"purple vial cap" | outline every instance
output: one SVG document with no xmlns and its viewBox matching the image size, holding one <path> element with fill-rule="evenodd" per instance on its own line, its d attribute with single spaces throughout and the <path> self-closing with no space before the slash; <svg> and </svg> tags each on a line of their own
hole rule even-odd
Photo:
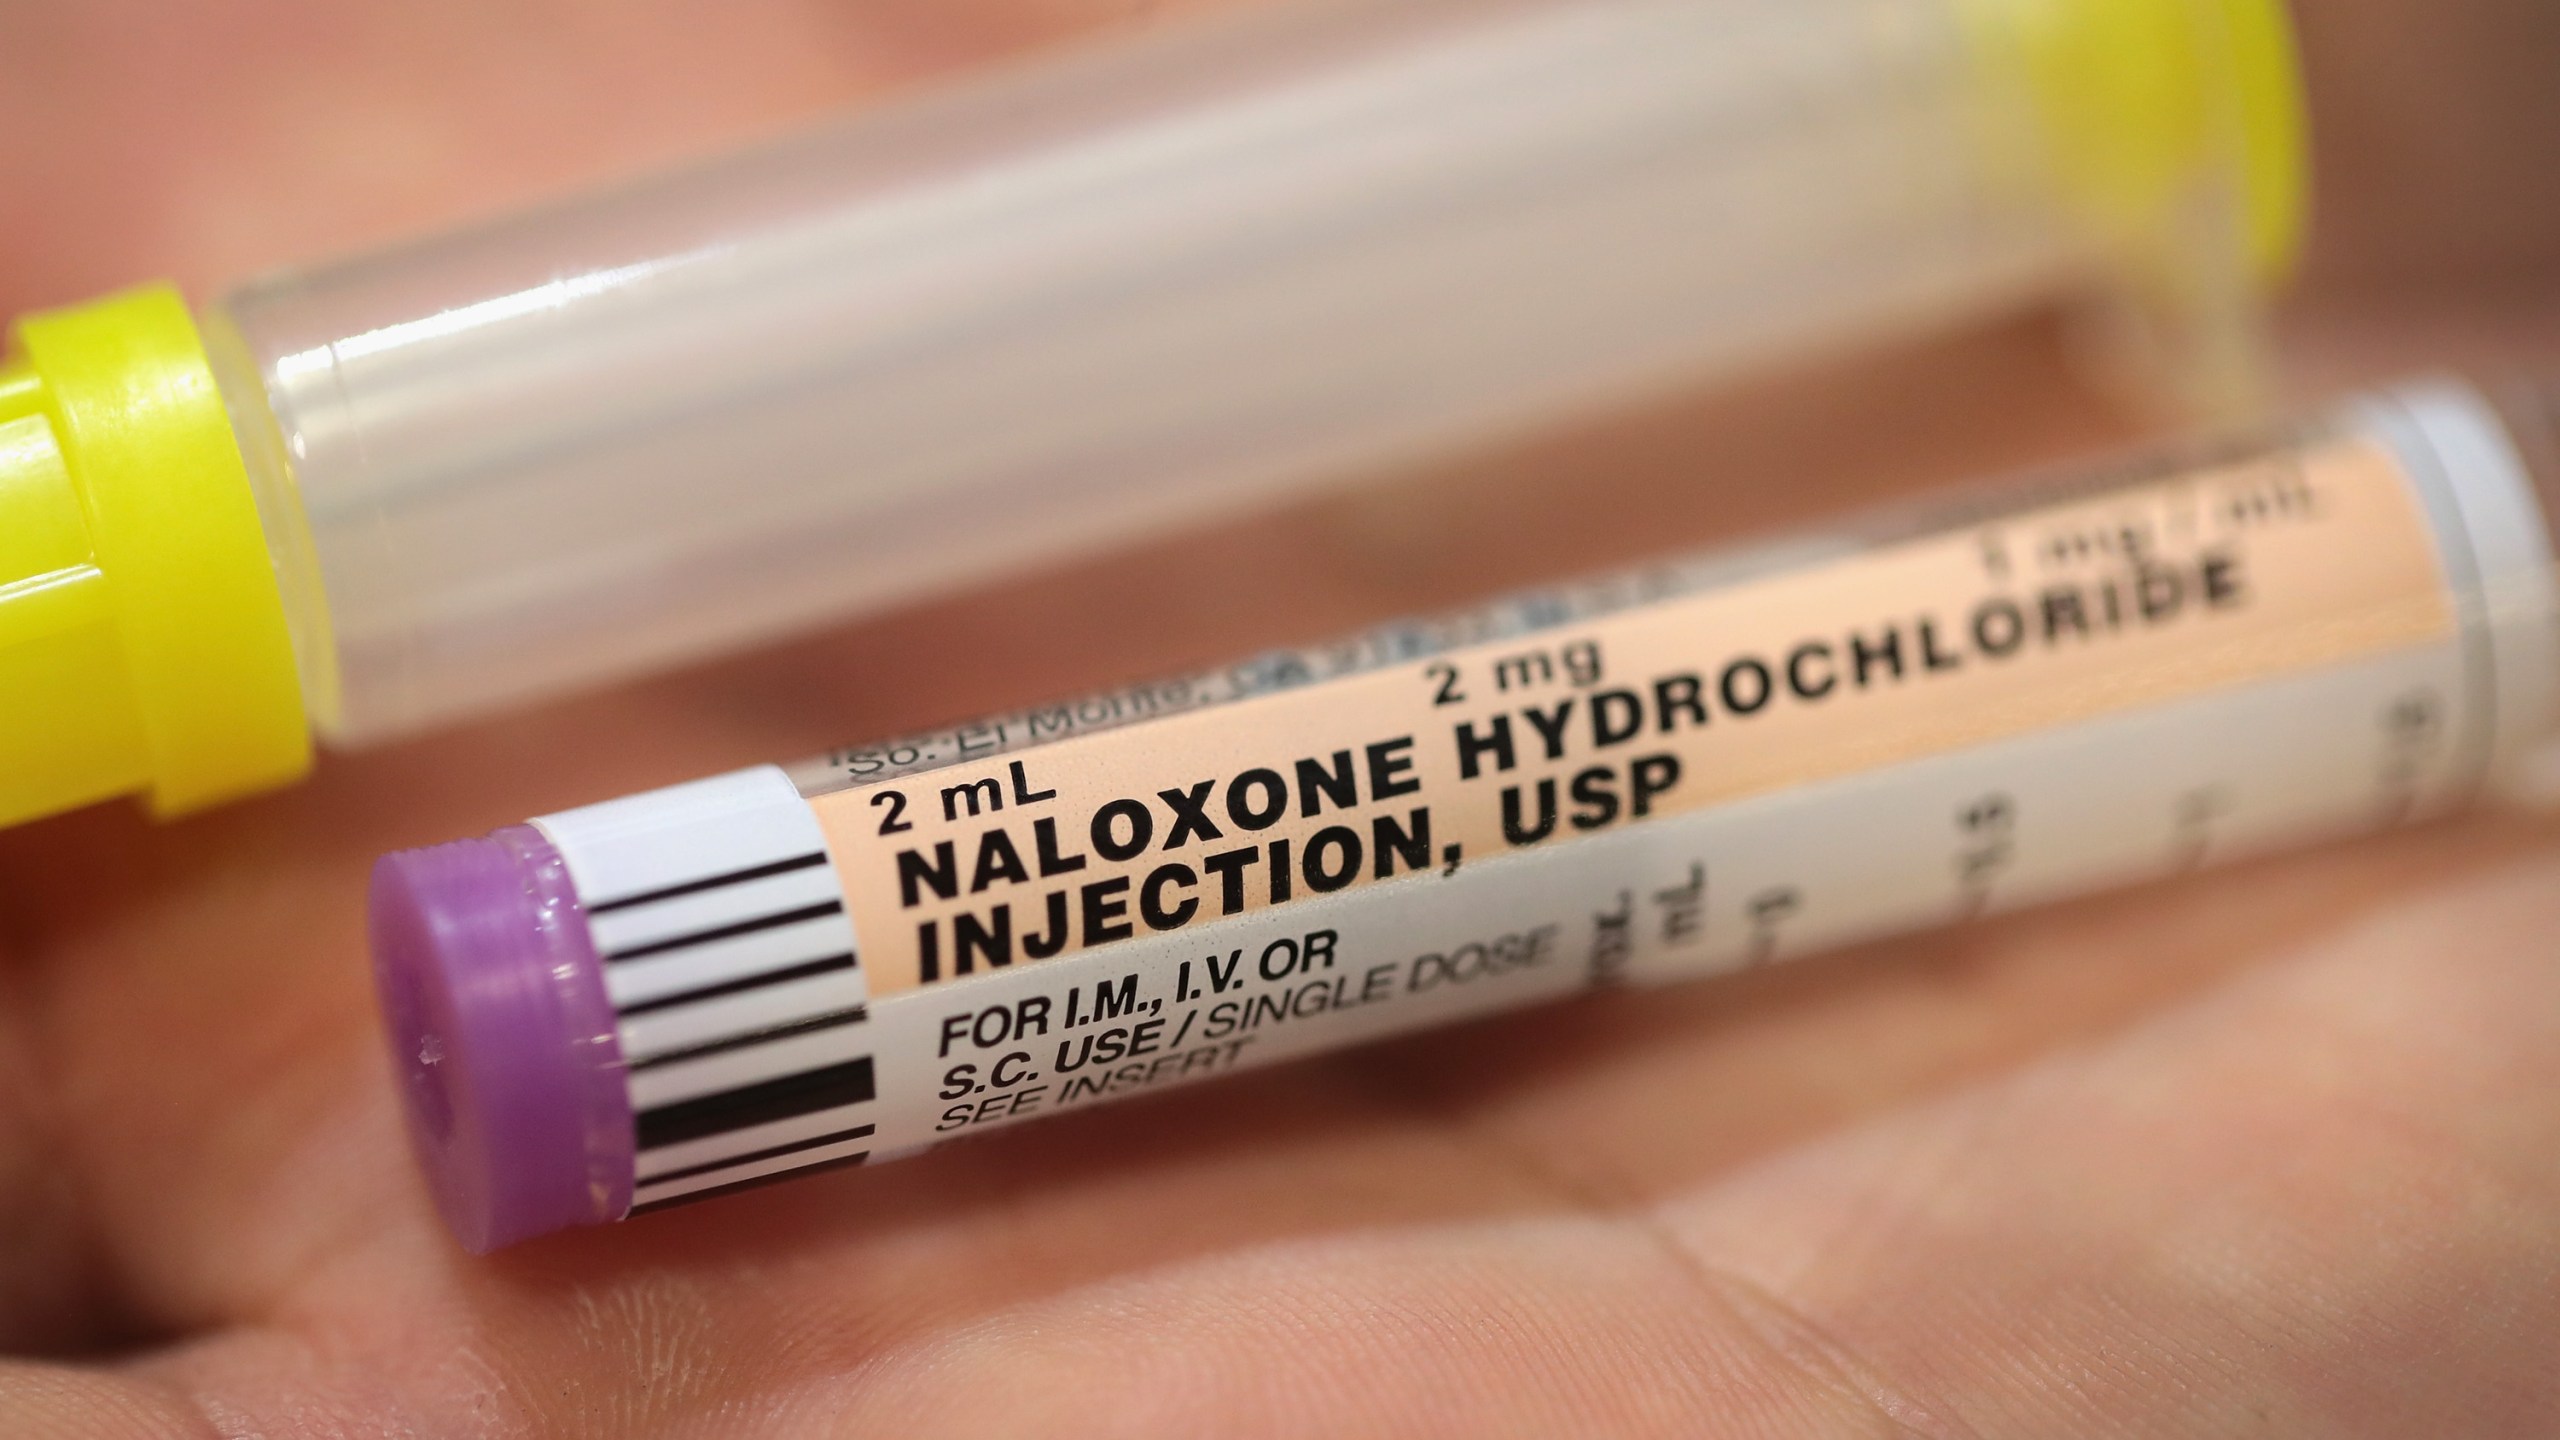
<svg viewBox="0 0 2560 1440">
<path fill-rule="evenodd" d="M 481 1253 L 563 1228 L 618 1219 L 628 1211 L 634 1176 L 634 1135 L 614 1020 L 583 910 L 560 855 L 536 828 L 519 825 L 474 839 L 386 855 L 372 873 L 369 930 L 375 976 L 415 1150 L 445 1221 L 466 1249 Z"/>
</svg>

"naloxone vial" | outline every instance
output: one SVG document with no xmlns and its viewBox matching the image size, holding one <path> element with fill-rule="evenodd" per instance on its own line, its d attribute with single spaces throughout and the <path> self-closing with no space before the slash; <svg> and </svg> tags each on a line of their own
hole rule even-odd
<svg viewBox="0 0 2560 1440">
<path fill-rule="evenodd" d="M 2371 397 L 2271 436 L 2048 483 L 1996 499 L 1522 596 L 1462 615 L 594 805 L 380 862 L 371 902 L 375 970 L 420 1156 L 455 1233 L 479 1250 L 1350 1044 L 1605 987 L 1709 977 L 1873 936 L 2443 813 L 2480 795 L 2553 788 L 2560 645 L 2550 529 L 2553 471 L 2528 411 L 2447 382 Z"/>
</svg>

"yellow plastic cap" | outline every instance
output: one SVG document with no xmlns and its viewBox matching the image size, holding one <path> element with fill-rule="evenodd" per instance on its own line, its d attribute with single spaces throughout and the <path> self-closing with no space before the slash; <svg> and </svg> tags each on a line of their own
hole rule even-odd
<svg viewBox="0 0 2560 1440">
<path fill-rule="evenodd" d="M 311 751 L 285 616 L 243 460 L 193 322 L 173 289 L 155 286 L 20 320 L 0 367 L 0 824 L 11 824 L 119 794 L 142 791 L 154 813 L 170 816 L 294 779 L 309 768 Z"/>
<path fill-rule="evenodd" d="M 2296 48 L 2284 0 L 1958 0 L 1994 74 L 2013 76 L 2034 106 L 2044 162 L 2070 205 L 2103 236 L 2178 264 L 2177 251 L 2203 243 L 2229 249 L 2262 284 L 2273 285 L 2288 276 L 2303 240 L 2308 206 L 2306 127 Z"/>
</svg>

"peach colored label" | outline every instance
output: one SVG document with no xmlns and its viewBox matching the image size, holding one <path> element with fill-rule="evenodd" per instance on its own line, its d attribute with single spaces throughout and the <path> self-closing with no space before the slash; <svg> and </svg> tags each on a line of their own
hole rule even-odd
<svg viewBox="0 0 2560 1440">
<path fill-rule="evenodd" d="M 2377 443 L 2353 440 L 2037 507 L 1779 574 L 1418 661 L 815 797 L 875 999 L 920 985 L 1224 918 L 1296 899 L 1473 865 L 1621 826 L 2224 687 L 2436 641 L 2455 624 L 2428 524 L 2394 458 Z"/>
</svg>

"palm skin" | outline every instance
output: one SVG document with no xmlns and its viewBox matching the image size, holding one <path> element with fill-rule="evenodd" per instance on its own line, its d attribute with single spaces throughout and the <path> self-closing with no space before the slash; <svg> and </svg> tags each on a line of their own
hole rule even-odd
<svg viewBox="0 0 2560 1440">
<path fill-rule="evenodd" d="M 1036 1125 L 891 1167 L 839 1173 L 474 1259 L 444 1238 L 408 1159 L 361 957 L 363 876 L 373 856 L 620 792 L 1344 627 L 2121 438 L 2124 419 L 2063 380 L 2049 324 L 2030 318 L 1607 425 L 679 676 L 325 766 L 305 788 L 163 828 L 114 805 L 0 835 L 0 1348 L 0 1435 L 2215 1435 L 2545 1435 L 2560 1420 L 2560 827 L 2481 816 L 1675 991 L 1603 997 Z M 778 1 L 634 15 L 482 3 L 400 18 L 281 3 L 249 21 L 93 10 L 0 18 L 0 109 L 63 140 L 5 161 L 53 222 L 0 230 L 0 294 L 14 311 L 171 269 L 198 283 L 754 131 L 885 81 L 1103 19 L 1104 4 L 871 4 L 840 13 Z M 2320 261 L 2293 355 L 2306 389 L 2422 361 L 2531 352 L 2557 312 L 2511 207 L 2492 238 L 2462 236 L 2410 302 L 2414 241 L 2378 222 Z"/>
</svg>

